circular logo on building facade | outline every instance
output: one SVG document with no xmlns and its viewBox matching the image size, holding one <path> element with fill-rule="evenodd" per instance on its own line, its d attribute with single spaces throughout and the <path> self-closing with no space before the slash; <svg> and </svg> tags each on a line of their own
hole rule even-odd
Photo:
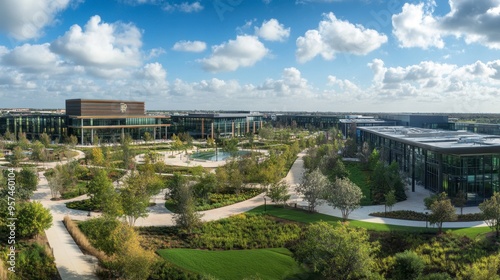
<svg viewBox="0 0 500 280">
<path fill-rule="evenodd" d="M 120 103 L 120 109 L 121 113 L 125 113 L 127 109 L 127 104 L 125 103 Z"/>
</svg>

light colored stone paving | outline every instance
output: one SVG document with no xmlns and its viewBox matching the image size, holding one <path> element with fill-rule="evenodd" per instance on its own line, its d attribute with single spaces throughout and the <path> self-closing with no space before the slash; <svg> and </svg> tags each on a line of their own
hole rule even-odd
<svg viewBox="0 0 500 280">
<path fill-rule="evenodd" d="M 47 181 L 42 172 L 39 173 L 40 179 L 37 190 L 31 199 L 39 201 L 50 210 L 53 217 L 53 225 L 49 229 L 45 231 L 48 240 L 54 255 L 55 263 L 62 280 L 96 280 L 97 278 L 94 273 L 98 261 L 94 257 L 83 254 L 78 246 L 68 232 L 62 221 L 65 215 L 69 215 L 73 218 L 83 219 L 87 219 L 87 212 L 83 211 L 73 210 L 67 208 L 64 203 L 72 200 L 60 201 L 50 201 L 51 196 Z M 49 168 L 53 167 L 58 164 L 66 162 L 57 162 L 55 163 L 46 163 L 45 166 Z M 72 199 L 73 200 L 83 199 L 87 195 Z M 80 152 L 77 158 L 83 157 L 83 153 Z"/>
</svg>

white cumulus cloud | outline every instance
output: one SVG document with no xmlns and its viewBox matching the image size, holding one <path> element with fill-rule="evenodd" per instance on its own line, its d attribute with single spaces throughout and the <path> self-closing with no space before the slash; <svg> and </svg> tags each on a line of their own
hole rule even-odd
<svg viewBox="0 0 500 280">
<path fill-rule="evenodd" d="M 241 67 L 247 67 L 252 66 L 266 56 L 269 51 L 262 42 L 260 42 L 256 36 L 244 35 L 240 35 L 234 40 L 230 40 L 222 44 L 218 45 L 212 47 L 212 53 L 210 57 L 199 60 L 206 71 L 215 72 L 234 71 Z"/>
<path fill-rule="evenodd" d="M 25 40 L 40 37 L 45 27 L 53 23 L 58 13 L 66 9 L 72 1 L 69 0 L 5 0 L 0 2 L 0 30 L 6 31 L 9 35 L 18 40 Z"/>
<path fill-rule="evenodd" d="M 430 11 L 426 11 L 424 3 L 417 4 L 417 5 L 405 3 L 400 14 L 393 15 L 392 19 L 393 29 L 393 33 L 399 41 L 401 47 L 419 47 L 425 49 L 431 47 L 444 48 L 444 43 L 441 37 L 441 32 L 437 20 L 430 13 Z"/>
<path fill-rule="evenodd" d="M 337 19 L 333 13 L 328 13 L 325 17 L 319 24 L 318 29 L 308 30 L 303 37 L 299 37 L 296 41 L 297 48 L 296 53 L 297 60 L 302 63 L 306 62 L 319 55 L 328 60 L 334 58 L 335 53 L 349 53 L 359 55 L 365 55 L 378 48 L 383 44 L 387 42 L 387 36 L 372 29 L 368 29 L 359 24 L 355 25 L 347 21 Z"/>
<path fill-rule="evenodd" d="M 93 16 L 84 27 L 83 29 L 78 25 L 74 25 L 65 34 L 54 41 L 50 47 L 52 51 L 65 57 L 77 64 L 85 66 L 97 66 L 103 68 L 114 68 L 132 66 L 140 66 L 142 59 L 140 49 L 142 45 L 141 36 L 141 31 L 132 24 L 116 23 L 104 23 L 99 16 Z"/>
<path fill-rule="evenodd" d="M 176 51 L 193 52 L 203 52 L 206 48 L 206 43 L 201 41 L 178 41 L 180 42 L 176 42 L 172 48 L 172 49 Z"/>
<path fill-rule="evenodd" d="M 174 4 L 168 3 L 164 5 L 163 9 L 170 12 L 175 11 L 180 11 L 186 13 L 190 13 L 199 12 L 203 10 L 204 8 L 199 1 L 188 3 L 190 2 L 177 3 L 172 3 Z"/>
<path fill-rule="evenodd" d="M 284 24 L 280 24 L 278 20 L 273 18 L 268 21 L 264 21 L 261 26 L 259 29 L 259 27 L 255 27 L 255 35 L 256 35 L 265 40 L 272 41 L 283 41 L 287 39 L 289 37 L 290 33 L 290 28 L 285 28 Z"/>
<path fill-rule="evenodd" d="M 401 14 L 397 14 L 392 17 L 393 29 L 393 33 L 400 43 L 400 47 L 419 47 L 425 49 L 431 47 L 444 48 L 444 43 L 443 38 L 447 36 L 453 36 L 457 38 L 463 38 L 466 44 L 477 43 L 492 49 L 500 49 L 500 32 L 498 28 L 500 25 L 500 0 L 494 0 L 476 1 L 474 0 L 448 0 L 450 12 L 443 16 L 433 16 L 435 3 L 433 0 L 418 4 L 411 4 L 407 3 L 403 6 Z"/>
</svg>

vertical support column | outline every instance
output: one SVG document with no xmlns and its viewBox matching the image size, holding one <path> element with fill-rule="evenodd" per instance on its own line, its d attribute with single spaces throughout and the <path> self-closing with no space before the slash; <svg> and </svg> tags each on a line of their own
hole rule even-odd
<svg viewBox="0 0 500 280">
<path fill-rule="evenodd" d="M 412 151 L 412 161 L 411 165 L 412 181 L 412 192 L 415 192 L 415 180 L 416 182 L 415 173 L 415 164 L 416 160 L 415 153 L 415 147 L 413 146 L 411 147 Z"/>
<path fill-rule="evenodd" d="M 427 150 L 423 150 L 424 158 L 424 186 L 427 190 L 428 186 L 428 182 L 427 177 L 428 179 L 427 172 Z"/>
<path fill-rule="evenodd" d="M 153 130 L 153 141 L 157 140 L 156 139 L 156 131 L 158 127 L 154 127 Z M 161 135 L 161 132 L 160 133 Z"/>
<path fill-rule="evenodd" d="M 438 166 L 438 193 L 442 192 L 443 190 L 443 182 L 442 165 L 442 154 L 437 154 Z"/>
<path fill-rule="evenodd" d="M 125 140 L 124 139 L 124 129 L 122 126 L 121 131 L 121 141 Z"/>
<path fill-rule="evenodd" d="M 211 138 L 214 139 L 214 122 L 212 122 L 211 125 Z"/>
<path fill-rule="evenodd" d="M 256 123 L 254 120 L 253 125 L 253 132 L 255 135 L 256 131 Z"/>
<path fill-rule="evenodd" d="M 83 123 L 83 119 L 81 119 L 81 145 L 85 144 L 84 143 L 84 134 Z"/>
<path fill-rule="evenodd" d="M 165 140 L 169 139 L 168 138 L 168 126 L 165 126 Z"/>
<path fill-rule="evenodd" d="M 205 132 L 204 129 L 204 118 L 202 118 L 201 121 L 201 137 L 203 140 Z"/>
<path fill-rule="evenodd" d="M 94 134 L 94 130 L 95 129 L 91 128 L 91 142 L 94 146 L 95 142 L 94 144 L 94 136 L 93 138 Z"/>
<path fill-rule="evenodd" d="M 250 122 L 251 121 L 247 120 L 246 127 L 246 133 L 249 133 L 250 131 Z"/>
<path fill-rule="evenodd" d="M 235 125 L 233 120 L 232 122 L 231 125 L 231 134 L 234 139 L 235 128 Z"/>
</svg>

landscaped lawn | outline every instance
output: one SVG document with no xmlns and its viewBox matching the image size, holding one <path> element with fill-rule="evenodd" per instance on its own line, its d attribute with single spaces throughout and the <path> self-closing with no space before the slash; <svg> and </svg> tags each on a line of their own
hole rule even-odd
<svg viewBox="0 0 500 280">
<path fill-rule="evenodd" d="M 322 221 L 335 224 L 343 219 L 336 217 L 319 213 L 311 213 L 298 209 L 277 207 L 273 205 L 268 205 L 266 213 L 279 218 L 305 223 L 310 223 Z M 414 227 L 383 224 L 373 223 L 354 220 L 349 220 L 349 224 L 356 227 L 365 228 L 368 230 L 381 231 L 390 231 L 394 230 L 414 232 L 430 232 L 434 233 L 438 230 L 435 228 Z M 443 232 L 450 230 L 455 233 L 465 235 L 471 238 L 475 238 L 479 235 L 484 235 L 492 230 L 488 227 L 475 227 L 471 228 L 459 228 L 447 229 L 443 228 Z M 247 212 L 251 213 L 263 213 L 265 207 L 262 205 Z"/>
<path fill-rule="evenodd" d="M 359 187 L 360 187 L 362 191 L 364 196 L 361 202 L 362 206 L 368 205 L 372 205 L 371 194 L 369 184 L 369 171 L 365 171 L 361 169 L 361 164 L 357 162 L 344 162 L 345 167 L 349 172 L 349 179 Z"/>
<path fill-rule="evenodd" d="M 274 248 L 270 249 L 237 250 L 217 251 L 213 251 L 190 249 L 163 249 L 158 251 L 159 255 L 165 259 L 185 269 L 206 275 L 210 275 L 214 276 L 218 279 L 226 279 L 230 280 L 237 279 L 241 279 L 253 276 L 258 276 L 258 279 L 289 279 L 294 275 L 301 275 L 300 279 L 307 279 L 307 272 L 292 258 L 292 254 L 287 248 Z"/>
</svg>

